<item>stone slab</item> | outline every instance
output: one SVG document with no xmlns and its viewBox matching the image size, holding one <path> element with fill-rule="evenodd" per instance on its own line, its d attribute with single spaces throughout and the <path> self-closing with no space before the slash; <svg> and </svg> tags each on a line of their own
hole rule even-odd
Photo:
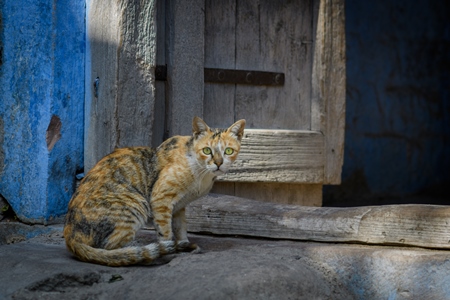
<svg viewBox="0 0 450 300">
<path fill-rule="evenodd" d="M 202 235 L 190 235 L 191 240 L 202 246 L 203 254 L 178 254 L 159 261 L 153 265 L 115 268 L 79 262 L 65 249 L 61 225 L 48 232 L 22 242 L 0 246 L 0 299 L 110 299 L 112 295 L 117 299 L 334 299 L 450 299 L 450 252 L 412 248 L 365 246 L 345 244 L 334 244 Z M 142 230 L 137 236 L 137 243 L 146 244 L 155 238 L 154 231 Z"/>
</svg>

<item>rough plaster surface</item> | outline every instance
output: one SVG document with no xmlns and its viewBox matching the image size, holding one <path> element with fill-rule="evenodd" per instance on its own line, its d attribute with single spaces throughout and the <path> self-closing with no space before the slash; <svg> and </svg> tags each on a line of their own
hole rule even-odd
<svg viewBox="0 0 450 300">
<path fill-rule="evenodd" d="M 0 83 L 0 191 L 22 221 L 45 223 L 65 213 L 75 186 L 75 172 L 82 168 L 83 142 L 84 68 L 85 29 L 84 24 L 84 1 L 61 1 L 55 2 L 27 0 L 0 2 L 0 11 L 2 19 L 1 37 L 2 55 L 1 60 Z"/>
<path fill-rule="evenodd" d="M 323 203 L 333 205 L 350 205 L 365 202 L 365 205 L 381 204 L 377 198 L 370 202 L 361 198 L 400 197 L 414 193 L 423 192 L 449 195 L 448 189 L 435 190 L 436 185 L 448 186 L 450 161 L 450 109 L 450 77 L 448 72 L 450 64 L 450 20 L 447 15 L 450 10 L 450 3 L 437 0 L 427 1 L 423 0 L 411 2 L 406 0 L 394 1 L 385 0 L 377 1 L 366 1 L 350 0 L 345 2 L 346 8 L 346 36 L 347 78 L 345 152 L 341 186 L 331 187 L 325 190 Z"/>
<path fill-rule="evenodd" d="M 450 293 L 450 252 L 408 248 L 374 247 L 340 244 L 306 243 L 302 242 L 191 235 L 191 239 L 203 248 L 203 254 L 179 254 L 159 261 L 151 266 L 138 266 L 114 268 L 80 262 L 74 259 L 65 248 L 61 226 L 50 227 L 34 226 L 30 231 L 47 228 L 47 232 L 19 243 L 0 245 L 0 299 L 62 299 L 110 299 L 112 295 L 117 299 L 327 299 L 450 299 Z M 144 244 L 154 239 L 154 231 L 141 231 L 137 237 L 137 243 Z M 17 232 L 13 227 L 10 232 Z"/>
</svg>

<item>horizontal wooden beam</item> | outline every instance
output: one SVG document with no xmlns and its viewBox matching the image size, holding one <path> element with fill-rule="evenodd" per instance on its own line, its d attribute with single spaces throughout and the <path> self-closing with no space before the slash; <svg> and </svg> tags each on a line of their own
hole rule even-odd
<svg viewBox="0 0 450 300">
<path fill-rule="evenodd" d="M 210 194 L 205 197 L 190 204 L 187 209 L 188 230 L 192 232 L 203 232 L 215 234 L 252 236 L 272 238 L 325 242 L 342 242 L 370 244 L 416 246 L 429 248 L 450 249 L 450 207 L 446 206 L 426 205 L 396 205 L 341 208 L 312 207 L 276 204 L 223 195 Z"/>
<path fill-rule="evenodd" d="M 218 181 L 247 182 L 275 182 L 298 183 L 322 183 L 324 174 L 324 137 L 320 132 L 308 131 L 286 130 L 268 130 L 246 129 L 244 135 L 239 156 L 233 166 L 226 175 L 219 177 Z"/>
</svg>

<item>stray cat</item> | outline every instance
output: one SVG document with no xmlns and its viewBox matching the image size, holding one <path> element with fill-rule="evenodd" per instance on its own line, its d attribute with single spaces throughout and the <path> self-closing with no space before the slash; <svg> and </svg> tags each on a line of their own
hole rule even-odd
<svg viewBox="0 0 450 300">
<path fill-rule="evenodd" d="M 237 121 L 227 129 L 210 129 L 202 119 L 195 117 L 193 121 L 193 136 L 175 136 L 165 141 L 156 149 L 145 147 L 121 148 L 106 156 L 85 176 L 70 202 L 64 228 L 64 235 L 67 247 L 79 260 L 111 266 L 121 266 L 142 263 L 149 263 L 162 255 L 179 251 L 199 251 L 198 246 L 189 242 L 186 230 L 185 209 L 186 205 L 209 192 L 217 175 L 225 173 L 238 156 L 246 120 Z M 152 217 L 159 241 L 145 246 L 125 246 L 133 240 L 137 231 Z"/>
</svg>

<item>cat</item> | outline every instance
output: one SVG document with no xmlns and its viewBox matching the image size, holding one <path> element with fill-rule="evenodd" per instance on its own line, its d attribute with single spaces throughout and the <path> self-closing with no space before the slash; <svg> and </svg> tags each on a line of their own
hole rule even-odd
<svg viewBox="0 0 450 300">
<path fill-rule="evenodd" d="M 216 177 L 227 172 L 239 153 L 246 120 L 239 120 L 226 129 L 211 129 L 200 117 L 195 117 L 192 124 L 193 136 L 175 136 L 166 140 L 156 149 L 144 147 L 119 148 L 99 161 L 85 177 L 70 200 L 64 227 L 64 235 L 67 247 L 79 260 L 111 266 L 122 266 L 134 264 L 147 264 L 166 254 L 182 251 L 199 251 L 200 247 L 188 241 L 185 214 L 185 206 L 208 193 L 212 187 Z M 158 241 L 144 246 L 127 246 L 134 238 L 136 233 L 151 217 L 158 236 Z"/>
</svg>

